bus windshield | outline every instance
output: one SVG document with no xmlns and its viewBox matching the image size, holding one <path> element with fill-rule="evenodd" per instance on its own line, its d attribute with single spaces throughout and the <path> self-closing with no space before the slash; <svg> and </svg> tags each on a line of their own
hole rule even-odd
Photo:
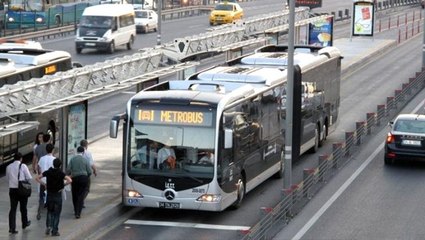
<svg viewBox="0 0 425 240">
<path fill-rule="evenodd" d="M 102 28 L 108 29 L 112 27 L 112 17 L 100 16 L 82 16 L 81 18 L 80 25 L 83 27 Z"/>
<path fill-rule="evenodd" d="M 128 159 L 129 173 L 137 174 L 162 175 L 181 177 L 200 178 L 212 178 L 214 172 L 215 156 L 214 144 L 215 140 L 215 128 L 213 122 L 215 113 L 209 108 L 184 109 L 166 108 L 156 108 L 138 109 L 134 111 L 132 121 L 130 122 L 129 141 L 129 154 Z"/>
<path fill-rule="evenodd" d="M 24 0 L 11 0 L 9 5 L 9 9 L 15 11 L 21 10 L 24 11 L 43 11 L 43 5 L 42 0 L 30 0 L 32 1 Z"/>
</svg>

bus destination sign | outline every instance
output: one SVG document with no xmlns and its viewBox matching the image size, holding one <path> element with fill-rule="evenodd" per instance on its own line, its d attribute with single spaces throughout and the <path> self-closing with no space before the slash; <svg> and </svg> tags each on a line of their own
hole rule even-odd
<svg viewBox="0 0 425 240">
<path fill-rule="evenodd" d="M 211 126 L 212 122 L 212 112 L 197 111 L 165 110 L 154 109 L 156 110 L 150 109 L 151 110 L 145 109 L 138 109 L 136 112 L 136 118 L 139 123 L 164 124 L 180 125 L 201 126 Z"/>
<path fill-rule="evenodd" d="M 56 72 L 57 70 L 56 65 L 51 65 L 46 67 L 45 68 L 45 74 L 52 74 Z"/>
</svg>

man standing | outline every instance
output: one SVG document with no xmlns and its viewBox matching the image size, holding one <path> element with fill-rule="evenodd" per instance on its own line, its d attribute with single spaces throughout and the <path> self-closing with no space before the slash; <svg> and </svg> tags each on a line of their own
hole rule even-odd
<svg viewBox="0 0 425 240">
<path fill-rule="evenodd" d="M 87 160 L 83 157 L 84 147 L 80 146 L 77 149 L 77 155 L 71 158 L 68 167 L 67 172 L 71 175 L 72 179 L 72 197 L 74 209 L 75 216 L 77 219 L 80 218 L 81 213 L 84 203 L 84 199 L 86 188 L 87 190 L 88 179 L 92 173 L 90 165 Z"/>
<path fill-rule="evenodd" d="M 59 221 L 62 208 L 62 192 L 65 184 L 70 184 L 72 181 L 70 177 L 65 175 L 61 169 L 62 162 L 59 158 L 55 158 L 53 162 L 53 166 L 36 177 L 36 181 L 45 186 L 47 190 L 47 209 L 48 211 L 46 221 L 46 229 L 45 234 L 49 235 L 51 231 L 52 236 L 60 236 L 58 229 Z M 43 181 L 42 178 L 46 178 L 46 181 Z"/>
<path fill-rule="evenodd" d="M 38 166 L 38 162 L 41 158 L 42 157 L 47 154 L 46 146 L 50 141 L 50 135 L 48 134 L 43 134 L 43 142 L 36 147 L 34 151 L 33 164 L 33 169 L 34 173 L 38 174 L 37 171 L 38 169 L 37 164 Z"/>
<path fill-rule="evenodd" d="M 84 139 L 80 141 L 80 146 L 84 147 L 84 151 L 83 156 L 89 163 L 92 170 L 94 176 L 96 177 L 97 175 L 97 171 L 92 155 L 90 151 L 88 151 L 88 141 Z M 85 192 L 84 199 L 85 200 L 90 190 L 91 180 L 89 176 L 88 181 L 87 188 Z M 83 207 L 84 209 L 84 204 Z"/>
<path fill-rule="evenodd" d="M 49 142 L 46 146 L 46 150 L 47 154 L 41 157 L 39 161 L 38 162 L 38 173 L 40 174 L 46 171 L 50 168 L 53 167 L 53 162 L 55 158 L 53 155 L 54 145 L 50 143 Z M 41 212 L 45 204 L 44 198 L 46 197 L 45 194 L 46 187 L 45 189 L 46 178 L 41 179 L 44 184 L 40 184 L 39 195 L 39 203 L 38 210 L 36 218 L 39 220 L 41 219 Z"/>
<path fill-rule="evenodd" d="M 18 203 L 20 204 L 20 208 L 22 224 L 22 228 L 24 229 L 32 224 L 28 219 L 27 213 L 27 209 L 28 197 L 24 197 L 18 194 L 18 180 L 27 180 L 32 179 L 31 175 L 28 168 L 25 164 L 22 164 L 22 154 L 18 152 L 14 155 L 14 162 L 8 165 L 6 169 L 6 176 L 8 180 L 9 190 L 10 204 L 11 208 L 9 214 L 9 233 L 13 234 L 17 234 L 18 232 L 16 229 L 16 212 Z M 19 179 L 17 178 L 19 174 Z"/>
</svg>

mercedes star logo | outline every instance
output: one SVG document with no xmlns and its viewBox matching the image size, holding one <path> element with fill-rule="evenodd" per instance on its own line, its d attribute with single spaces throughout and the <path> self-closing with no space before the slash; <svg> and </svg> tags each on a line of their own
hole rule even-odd
<svg viewBox="0 0 425 240">
<path fill-rule="evenodd" d="M 175 194 L 170 190 L 166 190 L 168 191 L 165 191 L 164 195 L 166 199 L 171 201 L 172 200 L 175 198 Z"/>
</svg>

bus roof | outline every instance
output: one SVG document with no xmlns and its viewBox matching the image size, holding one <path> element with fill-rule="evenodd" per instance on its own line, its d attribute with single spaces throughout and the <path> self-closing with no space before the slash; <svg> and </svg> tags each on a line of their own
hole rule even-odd
<svg viewBox="0 0 425 240">
<path fill-rule="evenodd" d="M 14 62 L 15 68 L 20 68 L 28 66 L 36 66 L 48 63 L 49 62 L 61 59 L 71 58 L 71 56 L 68 52 L 62 51 L 57 51 L 41 49 L 29 49 L 25 48 L 23 49 L 15 48 L 10 49 L 0 49 L 0 59 Z"/>
<path fill-rule="evenodd" d="M 223 81 L 239 83 L 261 84 L 263 85 L 270 86 L 276 83 L 280 82 L 285 81 L 287 72 L 274 68 L 253 67 L 247 66 L 222 66 L 220 67 L 216 67 L 205 71 L 198 74 L 196 78 L 199 80 L 218 81 Z"/>
<path fill-rule="evenodd" d="M 100 4 L 102 5 L 97 5 L 88 7 L 84 10 L 83 15 L 84 16 L 112 16 L 110 17 L 120 16 L 125 14 L 132 13 L 134 14 L 134 10 L 132 5 L 130 4 Z"/>
</svg>

